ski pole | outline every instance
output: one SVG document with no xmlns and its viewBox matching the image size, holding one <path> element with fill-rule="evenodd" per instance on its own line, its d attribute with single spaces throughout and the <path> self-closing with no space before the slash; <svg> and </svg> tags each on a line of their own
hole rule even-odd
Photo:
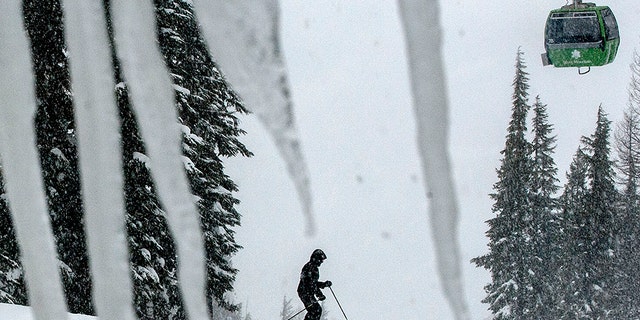
<svg viewBox="0 0 640 320">
<path fill-rule="evenodd" d="M 306 307 L 304 308 L 298 312 L 294 314 L 294 315 L 287 319 L 288 320 L 290 320 L 294 318 L 301 313 L 306 310 Z"/>
<path fill-rule="evenodd" d="M 313 303 L 311 304 L 306 306 L 301 310 L 293 315 L 289 318 L 286 320 L 290 320 L 294 318 L 301 313 L 306 310 L 307 310 L 307 308 L 313 304 Z M 317 301 L 314 303 L 318 303 Z"/>
<path fill-rule="evenodd" d="M 334 292 L 332 288 L 331 287 L 330 285 L 329 287 L 331 292 L 339 307 L 342 312 L 342 313 L 346 320 L 348 320 L 348 319 L 343 309 Z"/>
</svg>

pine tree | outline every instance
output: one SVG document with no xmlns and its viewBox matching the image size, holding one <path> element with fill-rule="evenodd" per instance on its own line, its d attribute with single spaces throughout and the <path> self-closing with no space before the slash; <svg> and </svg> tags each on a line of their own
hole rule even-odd
<svg viewBox="0 0 640 320">
<path fill-rule="evenodd" d="M 89 314 L 93 313 L 90 298 L 91 284 L 88 280 L 88 263 L 82 225 L 82 208 L 79 196 L 79 178 L 77 172 L 77 159 L 74 138 L 74 128 L 66 54 L 63 49 L 64 37 L 62 23 L 62 12 L 58 1 L 53 0 L 37 1 L 29 0 L 24 2 L 24 21 L 31 44 L 32 57 L 36 83 L 36 91 L 38 104 L 35 125 L 46 193 L 63 279 L 63 283 L 69 311 Z M 2 243 L 0 255 L 0 268 L 5 278 L 1 282 L 0 302 L 24 304 L 28 304 L 18 247 L 5 198 L 1 197 L 0 215 Z"/>
<path fill-rule="evenodd" d="M 292 299 L 287 299 L 286 295 L 283 299 L 283 305 L 280 314 L 282 320 L 301 320 L 303 316 L 303 313 L 299 314 L 292 318 L 298 310 L 294 310 L 292 303 L 291 304 Z"/>
<path fill-rule="evenodd" d="M 522 53 L 519 49 L 516 61 L 516 73 L 513 84 L 512 115 L 508 130 L 501 166 L 497 171 L 498 181 L 494 186 L 495 193 L 491 194 L 494 203 L 492 210 L 497 216 L 487 221 L 489 229 L 486 233 L 489 239 L 489 253 L 471 260 L 478 266 L 488 269 L 492 276 L 492 281 L 484 288 L 488 294 L 483 302 L 488 303 L 495 319 L 527 319 L 534 308 L 536 303 L 532 296 L 533 288 L 533 276 L 529 267 L 535 258 L 531 245 L 533 237 L 531 225 L 533 219 L 531 209 L 531 197 L 530 193 L 532 162 L 530 155 L 531 145 L 526 139 L 526 119 L 530 107 L 527 103 L 529 85 Z"/>
<path fill-rule="evenodd" d="M 211 319 L 234 320 L 242 320 L 246 318 L 242 316 L 240 310 L 242 309 L 242 305 L 240 303 L 238 306 L 238 310 L 233 311 L 229 311 L 228 308 L 225 308 L 220 306 L 216 304 L 214 304 L 213 309 L 213 313 Z M 251 317 L 248 313 L 246 316 L 250 318 Z"/>
<path fill-rule="evenodd" d="M 280 314 L 281 320 L 288 320 L 293 314 L 293 308 L 291 305 L 291 299 L 287 299 L 286 295 L 283 298 L 282 308 Z"/>
<path fill-rule="evenodd" d="M 224 174 L 221 158 L 239 155 L 249 156 L 250 152 L 236 138 L 245 132 L 238 128 L 236 114 L 246 112 L 238 98 L 222 80 L 221 76 L 218 72 L 201 35 L 191 5 L 185 1 L 163 0 L 156 0 L 159 39 L 164 57 L 173 77 L 177 98 L 177 104 L 184 135 L 183 149 L 189 164 L 187 173 L 190 179 L 193 194 L 199 199 L 198 203 L 207 256 L 207 289 L 208 305 L 212 304 L 214 298 L 217 304 L 226 305 L 224 294 L 232 290 L 232 285 L 237 271 L 230 263 L 231 256 L 241 247 L 235 243 L 233 227 L 240 225 L 240 216 L 234 207 L 239 201 L 232 196 L 232 191 L 236 191 L 237 187 L 229 177 Z"/>
<path fill-rule="evenodd" d="M 623 121 L 616 132 L 616 146 L 618 157 L 617 167 L 619 172 L 622 186 L 619 205 L 620 211 L 616 222 L 619 232 L 617 241 L 618 247 L 617 263 L 619 272 L 616 273 L 615 290 L 619 306 L 615 314 L 640 317 L 640 299 L 636 294 L 640 288 L 640 272 L 638 272 L 637 263 L 640 259 L 640 255 L 637 249 L 640 245 L 640 196 L 638 192 L 638 171 L 640 167 L 640 159 L 636 153 L 638 149 L 637 140 L 640 136 L 640 118 L 633 114 L 633 109 L 625 112 Z"/>
<path fill-rule="evenodd" d="M 148 159 L 145 154 L 145 149 L 133 111 L 129 103 L 127 87 L 120 72 L 120 66 L 112 44 L 112 53 L 116 85 L 115 90 L 120 114 L 123 156 L 123 165 L 125 184 L 125 204 L 127 215 L 127 229 L 134 294 L 134 304 L 139 319 L 185 319 L 185 315 L 178 287 L 177 271 L 177 262 L 174 244 L 169 231 L 164 211 L 160 206 L 147 163 Z M 113 33 L 109 8 L 111 0 L 105 0 L 109 37 L 113 45 Z"/>
<path fill-rule="evenodd" d="M 583 319 L 588 310 L 584 308 L 590 304 L 582 293 L 584 278 L 587 273 L 584 253 L 589 243 L 588 235 L 585 231 L 585 224 L 584 220 L 586 207 L 586 199 L 589 192 L 587 177 L 588 168 L 587 157 L 582 148 L 578 148 L 567 174 L 567 182 L 564 187 L 560 200 L 561 206 L 561 223 L 564 231 L 558 245 L 563 250 L 564 254 L 559 256 L 559 266 L 558 271 L 559 279 L 556 294 L 559 298 L 554 311 L 555 319 Z"/>
<path fill-rule="evenodd" d="M 225 173 L 221 157 L 252 154 L 238 141 L 238 136 L 244 133 L 238 126 L 237 115 L 246 112 L 236 96 L 222 79 L 200 35 L 191 5 L 187 1 L 157 0 L 155 4 L 160 47 L 173 79 L 180 124 L 183 130 L 183 149 L 192 191 L 198 202 L 206 249 L 207 265 L 207 297 L 209 306 L 216 306 L 236 310 L 236 306 L 224 299 L 225 293 L 231 291 L 237 270 L 230 265 L 230 258 L 241 247 L 235 243 L 233 227 L 239 225 L 240 217 L 234 206 L 239 202 L 231 194 L 238 188 Z M 127 164 L 125 173 L 127 181 L 135 181 L 128 189 L 126 196 L 130 221 L 128 225 L 131 247 L 137 310 L 140 317 L 147 318 L 164 318 L 173 313 L 178 320 L 185 317 L 177 285 L 175 248 L 168 231 L 164 214 L 156 198 L 145 162 L 145 150 L 127 96 L 126 83 L 122 82 L 121 76 L 117 74 L 117 87 L 123 124 L 124 154 Z M 118 62 L 114 55 L 114 63 L 118 72 Z"/>
<path fill-rule="evenodd" d="M 595 133 L 589 137 L 582 137 L 582 147 L 572 165 L 572 170 L 563 197 L 563 212 L 567 231 L 565 264 L 566 268 L 562 282 L 567 291 L 562 293 L 566 318 L 574 318 L 604 319 L 611 316 L 612 310 L 616 309 L 614 295 L 614 277 L 616 273 L 617 237 L 618 231 L 616 226 L 618 193 L 615 187 L 613 162 L 610 158 L 610 147 L 609 143 L 610 123 L 601 107 L 598 111 L 598 117 Z"/>
<path fill-rule="evenodd" d="M 611 153 L 609 140 L 610 132 L 610 122 L 601 106 L 598 111 L 597 127 L 595 133 L 589 138 L 584 138 L 585 149 L 591 152 L 588 158 L 590 169 L 587 176 L 590 183 L 590 191 L 586 200 L 588 218 L 587 222 L 591 243 L 587 256 L 590 262 L 587 266 L 590 277 L 586 292 L 592 303 L 595 317 L 605 317 L 613 307 L 610 293 L 613 289 L 615 269 L 616 241 L 618 230 L 616 230 L 615 219 L 617 219 L 617 203 L 618 195 L 615 185 L 614 163 L 610 158 Z"/>
<path fill-rule="evenodd" d="M 632 77 L 629 89 L 629 103 L 622 122 L 618 124 L 615 136 L 615 143 L 618 159 L 616 164 L 620 178 L 619 182 L 622 188 L 621 195 L 619 216 L 616 220 L 619 230 L 617 263 L 618 269 L 615 281 L 617 306 L 613 316 L 619 317 L 640 318 L 640 298 L 637 294 L 640 289 L 640 273 L 637 267 L 637 261 L 640 261 L 640 254 L 637 249 L 640 245 L 640 196 L 638 192 L 640 173 L 640 57 L 636 51 L 632 68 Z"/>
<path fill-rule="evenodd" d="M 548 117 L 545 103 L 544 105 L 537 96 L 533 108 L 534 114 L 532 128 L 533 133 L 532 150 L 532 159 L 531 198 L 533 246 L 535 256 L 530 267 L 531 271 L 537 280 L 532 283 L 533 288 L 532 297 L 535 303 L 530 313 L 532 319 L 539 319 L 548 318 L 552 313 L 557 302 L 554 298 L 559 276 L 557 272 L 560 265 L 558 256 L 563 253 L 558 241 L 562 236 L 562 227 L 558 212 L 558 201 L 555 196 L 559 189 L 557 174 L 557 167 L 553 158 L 553 154 L 555 147 L 555 136 L 551 135 L 552 127 L 548 122 Z"/>
<path fill-rule="evenodd" d="M 35 120 L 37 140 L 50 216 L 58 251 L 69 312 L 88 314 L 94 314 L 91 299 L 91 281 L 89 275 L 88 258 L 83 226 L 83 212 L 80 191 L 77 151 L 75 140 L 75 128 L 67 57 L 65 52 L 63 18 L 59 1 L 55 0 L 35 1 L 29 0 L 24 2 L 25 14 L 25 25 L 31 41 L 32 55 L 35 75 L 38 106 Z"/>
<path fill-rule="evenodd" d="M 0 276 L 0 303 L 18 304 L 23 305 L 27 304 L 27 296 L 22 267 L 20 263 L 20 257 L 18 245 L 10 214 L 4 194 L 4 183 L 0 178 L 0 209 Z"/>
</svg>

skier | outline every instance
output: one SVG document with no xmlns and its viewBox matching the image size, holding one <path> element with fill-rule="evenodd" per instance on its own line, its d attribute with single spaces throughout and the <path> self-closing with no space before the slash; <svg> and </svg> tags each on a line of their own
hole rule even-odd
<svg viewBox="0 0 640 320">
<path fill-rule="evenodd" d="M 306 263 L 302 269 L 298 288 L 297 292 L 307 311 L 307 314 L 303 320 L 319 320 L 322 314 L 322 309 L 318 301 L 324 301 L 325 297 L 320 290 L 332 285 L 331 281 L 326 281 L 322 282 L 318 281 L 319 277 L 319 272 L 318 268 L 326 258 L 325 253 L 320 249 L 315 249 L 310 257 L 310 261 Z"/>
</svg>

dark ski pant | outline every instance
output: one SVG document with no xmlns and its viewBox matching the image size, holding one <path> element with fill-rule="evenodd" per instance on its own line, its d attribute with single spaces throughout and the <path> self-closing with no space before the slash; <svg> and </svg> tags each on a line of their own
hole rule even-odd
<svg viewBox="0 0 640 320">
<path fill-rule="evenodd" d="M 307 313 L 304 319 L 305 320 L 319 320 L 321 317 L 322 313 L 322 309 L 319 303 L 313 296 L 301 295 L 300 294 L 300 299 L 301 299 L 305 307 L 306 307 Z"/>
</svg>

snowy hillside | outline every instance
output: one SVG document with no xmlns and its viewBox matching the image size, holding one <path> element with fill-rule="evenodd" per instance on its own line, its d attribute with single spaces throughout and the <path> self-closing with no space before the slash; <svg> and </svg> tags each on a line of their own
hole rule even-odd
<svg viewBox="0 0 640 320">
<path fill-rule="evenodd" d="M 7 304 L 0 304 L 0 315 L 2 319 L 13 320 L 30 320 L 34 319 L 32 315 L 31 310 L 29 307 Z M 84 315 L 70 314 L 69 320 L 94 320 L 98 318 L 89 316 Z"/>
</svg>

